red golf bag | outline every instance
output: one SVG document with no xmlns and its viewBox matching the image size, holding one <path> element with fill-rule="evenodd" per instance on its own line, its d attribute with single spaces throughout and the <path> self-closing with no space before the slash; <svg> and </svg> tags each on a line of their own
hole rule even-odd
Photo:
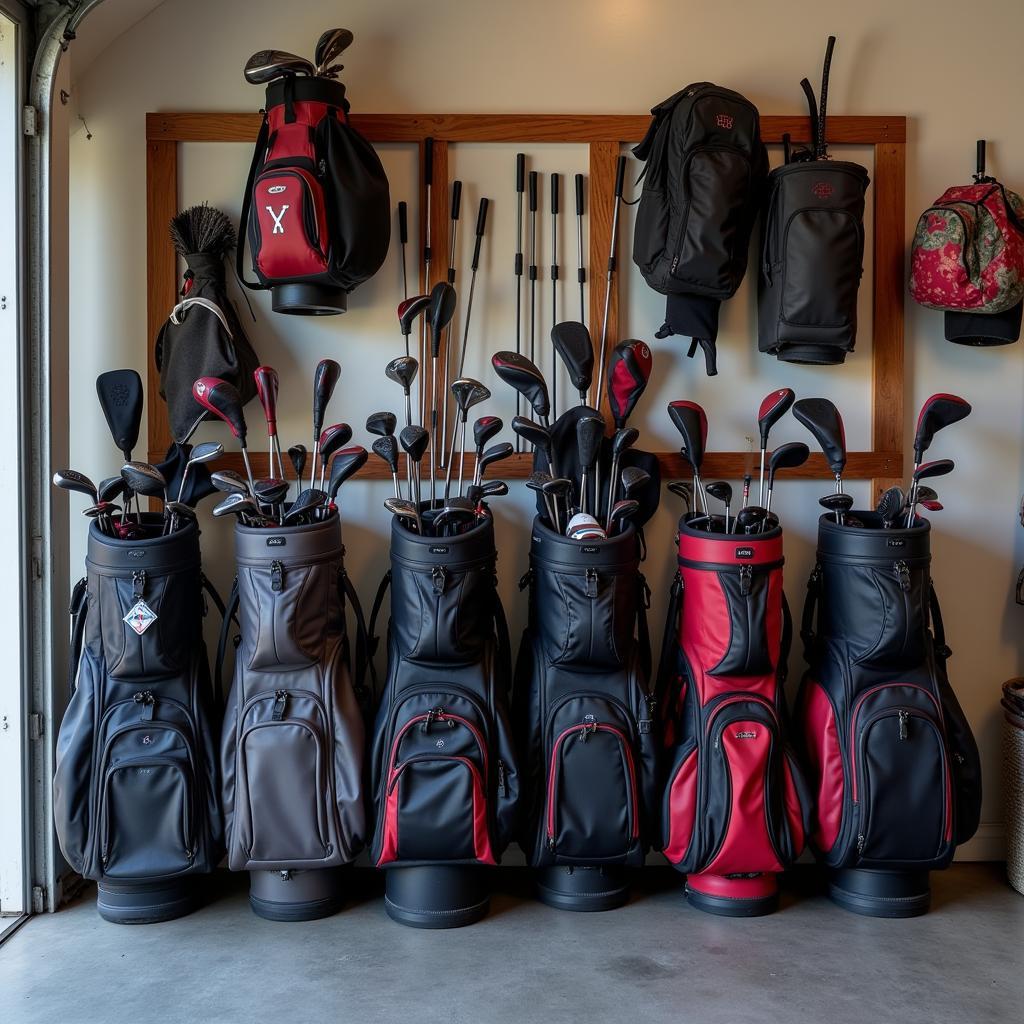
<svg viewBox="0 0 1024 1024">
<path fill-rule="evenodd" d="M 670 769 L 663 798 L 662 848 L 669 861 L 688 876 L 686 891 L 689 902 L 703 910 L 729 916 L 749 916 L 773 911 L 777 900 L 777 875 L 800 855 L 807 835 L 810 800 L 789 741 L 783 687 L 792 632 L 791 620 L 783 592 L 783 536 L 777 525 L 754 537 L 709 532 L 683 523 L 679 526 L 679 569 L 673 585 L 659 677 L 661 708 Z"/>
</svg>

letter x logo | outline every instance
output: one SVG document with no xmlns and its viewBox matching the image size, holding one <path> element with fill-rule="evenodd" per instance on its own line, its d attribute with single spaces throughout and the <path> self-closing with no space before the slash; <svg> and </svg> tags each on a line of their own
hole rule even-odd
<svg viewBox="0 0 1024 1024">
<path fill-rule="evenodd" d="M 280 213 L 275 213 L 271 205 L 265 208 L 270 215 L 274 223 L 272 234 L 284 234 L 284 227 L 282 223 L 283 216 L 290 207 L 286 204 L 281 207 Z"/>
</svg>

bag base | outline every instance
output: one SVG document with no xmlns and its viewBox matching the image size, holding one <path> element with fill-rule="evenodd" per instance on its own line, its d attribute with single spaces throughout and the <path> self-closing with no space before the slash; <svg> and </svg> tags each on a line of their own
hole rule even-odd
<svg viewBox="0 0 1024 1024">
<path fill-rule="evenodd" d="M 538 870 L 536 881 L 536 895 L 541 902 L 556 909 L 577 912 L 597 912 L 615 909 L 628 903 L 629 891 L 626 869 L 620 866 L 552 866 Z"/>
<path fill-rule="evenodd" d="M 343 874 L 340 868 L 301 871 L 254 871 L 250 873 L 250 903 L 252 911 L 259 917 L 269 921 L 294 922 L 318 920 L 338 913 L 344 902 Z"/>
<path fill-rule="evenodd" d="M 764 916 L 775 912 L 778 908 L 778 882 L 776 874 L 768 873 L 730 877 L 706 873 L 689 874 L 685 887 L 685 894 L 690 905 L 709 914 L 727 917 L 749 917 Z"/>
<path fill-rule="evenodd" d="M 444 865 L 393 867 L 386 871 L 385 910 L 392 920 L 410 927 L 426 929 L 446 929 L 466 926 L 481 920 L 489 911 L 490 896 L 484 873 L 475 867 Z"/>
<path fill-rule="evenodd" d="M 98 881 L 97 910 L 102 919 L 112 923 L 128 925 L 158 923 L 186 916 L 200 908 L 205 902 L 204 886 L 196 875 L 182 878 L 156 882 L 122 883 L 106 880 Z"/>
<path fill-rule="evenodd" d="M 915 917 L 927 913 L 930 907 L 929 873 L 925 871 L 893 871 L 862 869 L 838 869 L 830 874 L 828 887 L 829 897 L 843 909 L 864 916 L 891 919 Z"/>
<path fill-rule="evenodd" d="M 347 311 L 347 293 L 342 289 L 336 287 L 304 282 L 294 282 L 271 286 L 273 312 L 298 315 L 319 316 L 340 314 Z"/>
</svg>

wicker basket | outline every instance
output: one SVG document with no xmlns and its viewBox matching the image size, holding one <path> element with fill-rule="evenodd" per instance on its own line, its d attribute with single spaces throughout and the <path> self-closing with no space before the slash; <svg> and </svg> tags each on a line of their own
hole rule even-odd
<svg viewBox="0 0 1024 1024">
<path fill-rule="evenodd" d="M 1024 678 L 1017 677 L 1004 683 L 1002 703 L 1004 714 L 1003 741 L 1003 785 L 1007 842 L 1007 873 L 1010 884 L 1024 896 Z"/>
</svg>

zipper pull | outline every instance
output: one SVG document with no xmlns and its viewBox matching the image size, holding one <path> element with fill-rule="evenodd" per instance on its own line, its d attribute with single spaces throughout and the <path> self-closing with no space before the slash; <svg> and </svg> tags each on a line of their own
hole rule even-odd
<svg viewBox="0 0 1024 1024">
<path fill-rule="evenodd" d="M 820 584 L 822 577 L 822 571 L 820 563 L 816 563 L 809 579 L 809 587 L 812 586 L 816 587 Z"/>
<path fill-rule="evenodd" d="M 670 266 L 670 274 L 674 275 L 678 265 L 680 256 L 676 254 L 673 259 Z"/>
<path fill-rule="evenodd" d="M 285 713 L 288 695 L 288 691 L 283 689 L 279 689 L 275 691 L 275 702 L 273 710 L 272 720 L 276 722 L 282 721 Z"/>
<path fill-rule="evenodd" d="M 547 845 L 550 852 L 554 853 L 556 848 L 556 844 L 555 837 L 549 834 L 547 842 Z"/>
<path fill-rule="evenodd" d="M 147 577 L 146 570 L 137 570 L 132 573 L 133 593 L 133 597 L 138 600 L 143 598 Z"/>
<path fill-rule="evenodd" d="M 670 595 L 673 597 L 677 597 L 682 593 L 683 585 L 681 574 L 677 569 L 670 588 Z"/>
<path fill-rule="evenodd" d="M 579 731 L 580 742 L 586 743 L 589 736 L 596 734 L 597 728 L 597 722 L 590 722 L 582 725 Z"/>
<path fill-rule="evenodd" d="M 900 560 L 894 563 L 894 571 L 902 591 L 909 591 L 910 587 L 910 570 L 906 561 Z"/>
<path fill-rule="evenodd" d="M 856 847 L 858 855 L 862 854 L 866 844 L 866 840 L 865 835 L 862 833 L 858 834 L 856 842 Z"/>
<path fill-rule="evenodd" d="M 499 793 L 504 797 L 508 797 L 508 792 L 505 765 L 502 759 L 497 760 L 497 777 Z"/>
<path fill-rule="evenodd" d="M 908 726 L 909 716 L 908 712 L 904 710 L 900 710 L 898 714 L 899 728 L 899 738 L 902 742 L 908 739 Z"/>
<path fill-rule="evenodd" d="M 429 733 L 431 726 L 435 720 L 443 720 L 445 714 L 444 709 L 439 707 L 428 710 L 421 726 L 421 732 L 425 734 Z"/>
<path fill-rule="evenodd" d="M 431 577 L 433 585 L 434 593 L 439 596 L 444 594 L 447 582 L 447 573 L 444 567 L 440 565 L 435 565 L 431 572 Z"/>
<path fill-rule="evenodd" d="M 585 592 L 587 597 L 593 599 L 598 597 L 598 586 L 599 578 L 596 569 L 592 568 L 586 569 L 585 584 Z"/>
<path fill-rule="evenodd" d="M 653 694 L 648 693 L 644 695 L 643 699 L 647 714 L 646 718 L 642 719 L 638 722 L 639 732 L 643 734 L 651 733 L 652 729 L 657 701 Z"/>
<path fill-rule="evenodd" d="M 752 588 L 752 567 L 749 565 L 744 565 L 740 567 L 740 586 L 741 594 L 745 596 L 750 595 Z"/>
<path fill-rule="evenodd" d="M 284 566 L 282 561 L 278 560 L 274 560 L 271 564 L 271 576 L 272 592 L 279 592 L 283 591 L 284 577 Z"/>
<path fill-rule="evenodd" d="M 134 701 L 142 706 L 140 720 L 145 721 L 151 721 L 154 716 L 155 706 L 156 700 L 151 690 L 136 692 L 133 696 Z"/>
</svg>

